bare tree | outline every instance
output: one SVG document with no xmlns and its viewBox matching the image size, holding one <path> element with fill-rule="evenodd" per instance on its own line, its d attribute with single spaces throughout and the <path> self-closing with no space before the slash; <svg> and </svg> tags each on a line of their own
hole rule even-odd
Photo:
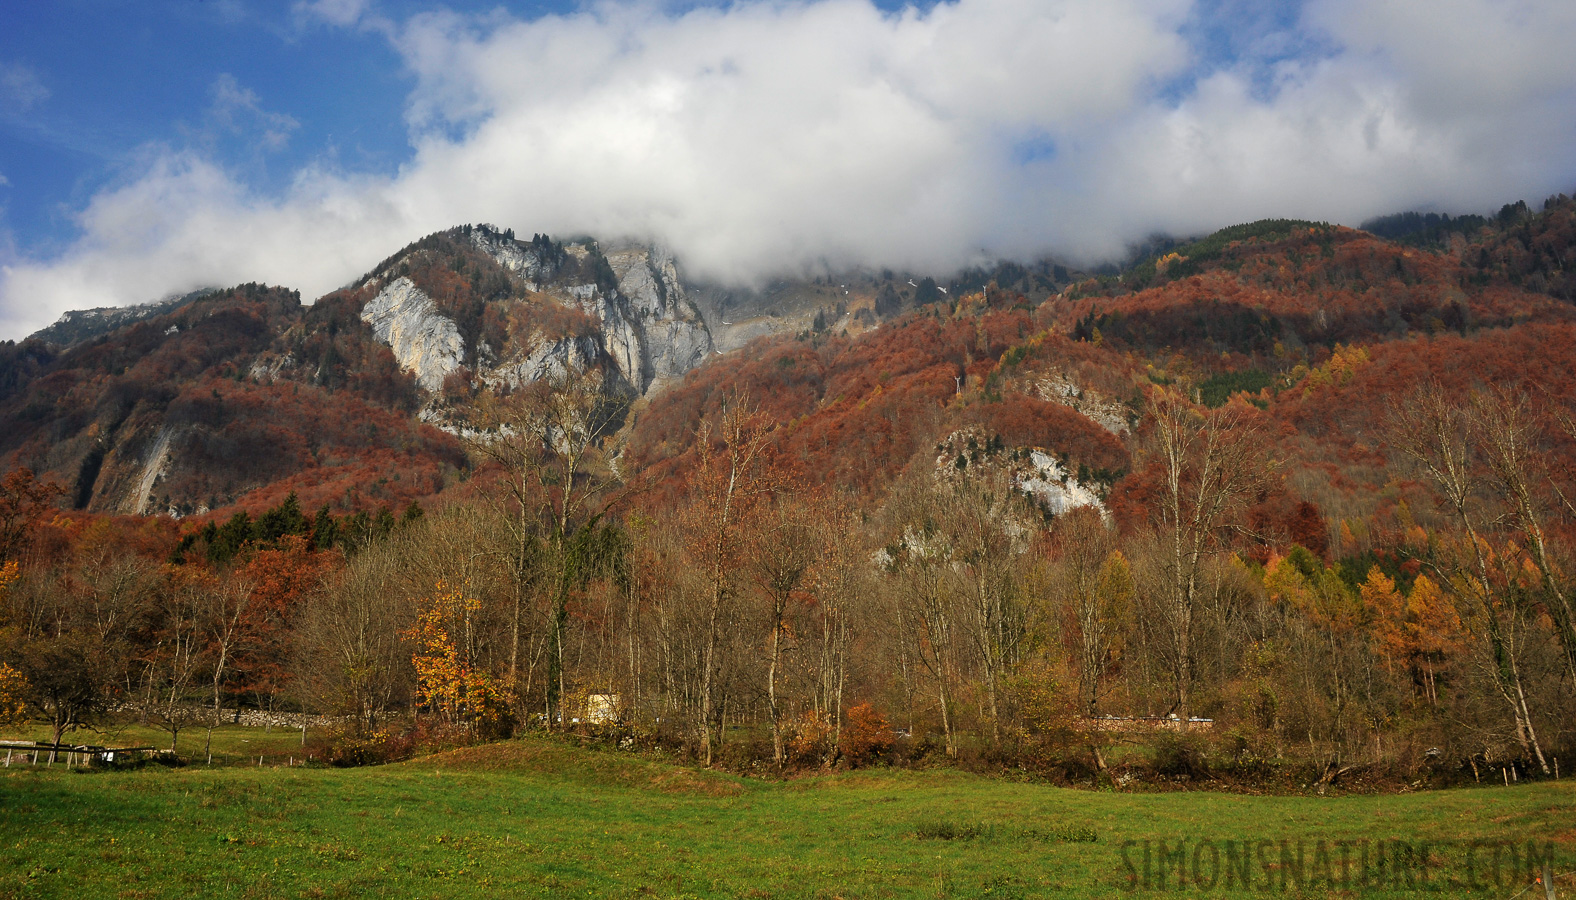
<svg viewBox="0 0 1576 900">
<path fill-rule="evenodd" d="M 1078 664 L 1080 705 L 1084 715 L 1098 717 L 1104 679 L 1120 623 L 1127 613 L 1133 589 L 1128 563 L 1117 548 L 1115 535 L 1096 509 L 1082 508 L 1065 513 L 1056 523 L 1055 535 L 1059 558 L 1057 568 L 1061 604 L 1073 626 Z"/>
<path fill-rule="evenodd" d="M 700 703 L 700 733 L 705 763 L 711 766 L 719 742 L 721 718 L 719 675 L 723 662 L 719 655 L 722 626 L 738 594 L 736 579 L 744 549 L 743 523 L 761 497 L 772 489 L 763 458 L 770 431 L 767 422 L 744 398 L 727 403 L 714 419 L 703 420 L 696 441 L 698 457 L 690 481 L 691 500 L 688 519 L 690 553 L 705 574 L 705 624 Z"/>
<path fill-rule="evenodd" d="M 206 641 L 212 657 L 210 665 L 213 708 L 213 726 L 219 723 L 222 707 L 221 697 L 224 681 L 245 638 L 244 627 L 246 614 L 252 600 L 252 584 L 232 572 L 227 578 L 214 578 L 201 595 L 200 626 L 205 633 Z"/>
<path fill-rule="evenodd" d="M 145 663 L 144 708 L 171 737 L 170 752 L 177 750 L 179 733 L 199 718 L 200 693 L 194 693 L 204 661 L 202 618 L 207 593 L 214 587 L 212 574 L 204 570 L 171 570 L 157 602 L 155 640 Z"/>
<path fill-rule="evenodd" d="M 950 564 L 945 569 L 954 596 L 958 597 L 968 638 L 979 664 L 987 716 L 990 720 L 992 741 L 999 744 L 1003 717 L 1002 682 L 1018 666 L 1028 637 L 1027 614 L 1018 573 L 1030 548 L 1026 539 L 1033 525 L 1021 514 L 1023 499 L 1003 476 L 982 482 L 970 479 L 938 489 L 941 530 Z"/>
<path fill-rule="evenodd" d="M 1261 445 L 1260 426 L 1249 407 L 1236 401 L 1216 410 L 1200 412 L 1176 391 L 1161 389 L 1152 393 L 1149 412 L 1154 428 L 1154 452 L 1158 458 L 1162 481 L 1156 510 L 1158 530 L 1166 546 L 1167 602 L 1172 638 L 1175 709 L 1184 730 L 1191 719 L 1194 672 L 1194 632 L 1204 565 L 1224 547 L 1223 538 L 1236 527 L 1235 514 L 1263 485 L 1270 469 Z"/>
<path fill-rule="evenodd" d="M 538 588 L 547 592 L 551 609 L 546 708 L 549 726 L 563 718 L 561 702 L 566 690 L 566 636 L 569 596 L 576 581 L 584 577 L 598 519 L 593 507 L 617 478 L 602 457 L 601 443 L 624 414 L 625 407 L 608 392 L 602 369 L 567 366 L 558 373 L 503 394 L 484 398 L 482 429 L 466 440 L 472 453 L 501 466 L 505 491 L 496 500 L 513 507 L 513 514 L 502 517 L 511 524 L 511 565 L 515 584 L 508 681 L 512 689 L 518 687 L 523 615 L 526 598 Z"/>
<path fill-rule="evenodd" d="M 1539 445 L 1544 422 L 1526 393 L 1496 386 L 1473 392 L 1470 404 L 1470 417 L 1481 455 L 1485 459 L 1493 480 L 1525 540 L 1532 559 L 1540 575 L 1545 604 L 1562 646 L 1566 672 L 1576 681 L 1576 630 L 1571 601 L 1551 552 L 1544 522 L 1544 511 L 1535 484 L 1546 479 Z"/>
<path fill-rule="evenodd" d="M 806 502 L 790 490 L 779 494 L 754 524 L 748 564 L 751 577 L 768 604 L 769 650 L 767 656 L 767 695 L 773 737 L 774 761 L 781 766 L 784 760 L 784 744 L 782 728 L 783 703 L 780 694 L 780 672 L 791 635 L 789 619 L 796 597 L 812 579 L 812 571 L 822 554 L 824 530 L 818 527 L 812 501 Z"/>
<path fill-rule="evenodd" d="M 946 752 L 950 756 L 956 756 L 958 747 L 954 705 L 956 682 L 960 678 L 957 641 L 957 602 L 950 573 L 950 551 L 940 525 L 942 515 L 935 488 L 928 474 L 920 474 L 895 492 L 891 506 L 893 538 L 886 550 L 886 568 L 894 581 L 895 609 L 899 634 L 912 649 L 912 658 L 917 664 L 905 679 L 905 689 L 908 693 L 910 727 L 913 727 L 912 697 L 918 692 L 912 687 L 921 668 L 934 680 Z"/>
<path fill-rule="evenodd" d="M 297 686 L 317 708 L 334 710 L 351 716 L 361 731 L 374 731 L 385 715 L 408 695 L 411 678 L 411 654 L 398 633 L 415 619 L 412 593 L 402 584 L 401 567 L 408 550 L 403 537 L 377 542 L 359 552 L 316 601 L 304 610 L 297 629 Z"/>
<path fill-rule="evenodd" d="M 1391 437 L 1396 447 L 1419 468 L 1434 485 L 1462 529 L 1471 575 L 1465 582 L 1482 625 L 1492 659 L 1491 670 L 1496 689 L 1512 711 L 1517 738 L 1522 747 L 1547 772 L 1548 768 L 1539 742 L 1523 679 L 1515 634 L 1507 632 L 1503 611 L 1512 606 L 1509 624 L 1514 628 L 1516 596 L 1501 596 L 1496 589 L 1487 542 L 1482 535 L 1474 498 L 1481 486 L 1474 455 L 1474 425 L 1465 409 L 1453 401 L 1437 382 L 1430 382 L 1391 410 Z M 1450 572 L 1442 571 L 1441 581 L 1450 582 Z"/>
<path fill-rule="evenodd" d="M 815 603 L 813 622 L 816 640 L 813 675 L 815 708 L 820 715 L 833 723 L 832 741 L 835 747 L 841 736 L 844 700 L 849 674 L 849 655 L 857 623 L 871 611 L 866 598 L 869 593 L 869 556 L 860 540 L 857 514 L 840 506 L 830 504 L 816 520 L 824 550 L 820 563 L 813 572 Z"/>
</svg>

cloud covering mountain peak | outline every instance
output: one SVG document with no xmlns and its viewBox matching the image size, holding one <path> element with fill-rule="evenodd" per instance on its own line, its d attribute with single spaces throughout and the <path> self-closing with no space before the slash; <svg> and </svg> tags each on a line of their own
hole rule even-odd
<svg viewBox="0 0 1576 900">
<path fill-rule="evenodd" d="M 201 149 L 152 146 L 125 180 L 96 194 L 76 214 L 78 239 L 52 256 L 13 255 L 0 274 L 0 301 L 12 338 L 52 320 L 64 309 L 142 301 L 205 284 L 263 281 L 294 286 L 312 298 L 352 279 L 409 239 L 462 222 L 491 221 L 529 231 L 656 239 L 671 247 L 693 275 L 744 282 L 814 266 L 880 265 L 940 272 L 983 256 L 1027 256 L 1053 250 L 1085 262 L 1114 254 L 1153 231 L 1193 232 L 1272 215 L 1356 222 L 1375 214 L 1425 205 L 1477 210 L 1523 195 L 1535 199 L 1576 182 L 1576 63 L 1558 44 L 1576 30 L 1576 11 L 1567 2 L 1310 0 L 1292 14 L 1267 21 L 1238 0 L 1191 4 L 1180 0 L 966 0 L 891 11 L 857 0 L 691 6 L 611 2 L 538 18 L 436 11 L 392 21 L 369 3 L 338 0 L 298 6 L 301 17 L 384 36 L 414 80 L 404 110 L 412 153 L 395 173 L 362 173 L 326 158 L 297 170 L 284 189 L 265 190 Z"/>
</svg>

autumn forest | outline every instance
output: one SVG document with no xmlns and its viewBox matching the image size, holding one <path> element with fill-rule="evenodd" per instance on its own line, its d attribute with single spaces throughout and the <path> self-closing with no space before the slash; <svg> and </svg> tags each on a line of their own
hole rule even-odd
<svg viewBox="0 0 1576 900">
<path fill-rule="evenodd" d="M 324 763 L 363 765 L 542 728 L 665 750 L 706 765 L 751 772 L 938 763 L 1100 784 L 1137 765 L 1148 778 L 1329 786 L 1548 777 L 1576 750 L 1576 209 L 1564 196 L 1467 220 L 1392 217 L 1362 230 L 1276 219 L 1148 248 L 1126 266 L 1097 272 L 1006 264 L 920 285 L 871 276 L 803 328 L 759 338 L 645 394 L 602 356 L 511 383 L 485 377 L 483 351 L 470 349 L 438 391 L 424 389 L 362 320 L 376 276 L 304 306 L 291 290 L 252 284 L 216 292 L 101 334 L 0 346 L 0 720 L 47 726 L 55 739 L 128 718 L 161 728 L 175 753 L 197 753 L 203 729 L 251 709 L 325 717 L 308 750 Z M 468 227 L 428 237 L 379 267 L 421 286 L 474 349 L 599 340 L 598 320 L 480 253 Z M 596 248 L 578 258 L 541 234 L 518 245 L 611 296 L 618 280 Z M 834 278 L 806 280 L 831 297 Z"/>
</svg>

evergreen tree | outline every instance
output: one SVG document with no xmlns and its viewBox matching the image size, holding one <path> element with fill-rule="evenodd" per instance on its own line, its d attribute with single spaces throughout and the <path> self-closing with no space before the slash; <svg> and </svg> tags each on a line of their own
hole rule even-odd
<svg viewBox="0 0 1576 900">
<path fill-rule="evenodd" d="M 243 511 L 235 513 L 223 526 L 217 529 L 209 543 L 208 554 L 210 562 L 219 563 L 228 561 L 236 556 L 245 544 L 252 540 L 254 531 L 254 524 L 248 513 Z"/>
<path fill-rule="evenodd" d="M 327 550 L 336 545 L 340 539 L 340 531 L 337 522 L 331 514 L 328 504 L 325 503 L 317 512 L 312 524 L 311 543 L 316 550 Z"/>
<path fill-rule="evenodd" d="M 261 543 L 271 543 L 286 535 L 307 535 L 310 524 L 301 511 L 297 496 L 293 491 L 279 506 L 269 509 L 259 517 L 253 529 L 254 539 Z"/>
<path fill-rule="evenodd" d="M 424 516 L 424 509 L 413 499 L 403 512 L 400 522 L 401 527 L 408 526 L 420 521 Z"/>
</svg>

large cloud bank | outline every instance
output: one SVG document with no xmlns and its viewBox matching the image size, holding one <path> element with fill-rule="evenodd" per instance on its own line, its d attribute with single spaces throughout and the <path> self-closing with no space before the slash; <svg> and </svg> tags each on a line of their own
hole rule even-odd
<svg viewBox="0 0 1576 900">
<path fill-rule="evenodd" d="M 1312 0 L 1284 24 L 1257 22 L 1244 0 L 1218 0 L 1202 8 L 1181 0 L 965 0 L 885 14 L 865 0 L 746 2 L 684 10 L 618 3 L 531 21 L 434 13 L 391 23 L 357 0 L 322 0 L 299 8 L 320 25 L 382 32 L 417 78 L 406 109 L 413 156 L 393 177 L 308 166 L 282 192 L 260 193 L 202 151 L 150 148 L 138 176 L 93 198 L 79 214 L 80 238 L 53 259 L 14 258 L 0 272 L 2 332 L 17 338 L 72 308 L 140 302 L 203 285 L 258 281 L 296 286 L 310 299 L 351 280 L 413 237 L 463 222 L 489 221 L 521 230 L 652 238 L 669 244 L 695 274 L 741 282 L 822 265 L 884 265 L 940 273 L 981 256 L 1028 256 L 1052 250 L 1084 261 L 1112 255 L 1152 231 L 1193 232 L 1272 215 L 1347 222 L 1419 205 L 1476 211 L 1576 186 L 1576 5 L 1564 0 Z"/>
</svg>

